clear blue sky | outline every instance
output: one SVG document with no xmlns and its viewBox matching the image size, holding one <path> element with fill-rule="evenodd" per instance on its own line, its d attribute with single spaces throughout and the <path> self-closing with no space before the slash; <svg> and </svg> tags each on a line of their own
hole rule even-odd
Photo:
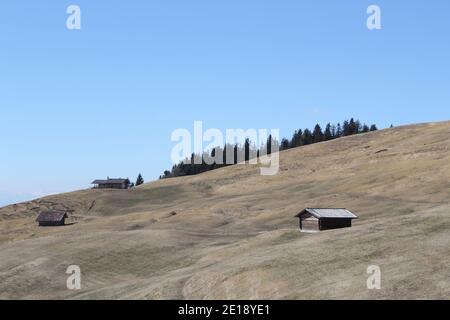
<svg viewBox="0 0 450 320">
<path fill-rule="evenodd" d="M 164 169 L 171 167 L 170 153 L 174 144 L 170 139 L 171 132 L 178 128 L 192 129 L 194 120 L 202 120 L 206 128 L 280 128 L 282 136 L 290 136 L 298 127 L 312 127 L 315 123 L 338 122 L 351 116 L 383 126 L 450 119 L 450 0 L 417 1 L 247 0 L 149 0 L 143 1 L 42 0 L 38 1 L 4 0 L 0 7 L 0 142 L 0 205 L 28 199 L 46 194 L 86 188 L 93 179 L 107 177 L 135 177 L 141 171 L 147 181 L 157 178 Z M 382 31 L 369 31 L 366 27 L 366 9 L 371 4 L 380 5 L 382 12 Z M 66 8 L 71 4 L 80 5 L 82 12 L 82 30 L 70 31 L 66 28 Z"/>
</svg>

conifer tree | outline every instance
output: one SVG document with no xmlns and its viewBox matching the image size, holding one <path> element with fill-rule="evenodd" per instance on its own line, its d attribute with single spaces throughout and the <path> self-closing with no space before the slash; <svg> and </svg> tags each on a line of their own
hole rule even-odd
<svg viewBox="0 0 450 320">
<path fill-rule="evenodd" d="M 305 129 L 303 132 L 301 139 L 301 145 L 308 145 L 313 143 L 313 136 L 310 130 L 309 129 Z"/>
<path fill-rule="evenodd" d="M 270 134 L 267 140 L 267 155 L 270 155 L 272 151 L 273 141 L 272 135 Z"/>
<path fill-rule="evenodd" d="M 316 124 L 316 125 L 313 132 L 312 142 L 315 143 L 321 142 L 323 141 L 324 135 L 322 131 L 321 126 L 318 124 Z"/>
<path fill-rule="evenodd" d="M 144 182 L 144 180 L 140 172 L 138 176 L 139 177 L 137 177 L 135 185 L 138 186 L 143 184 Z"/>
<path fill-rule="evenodd" d="M 349 121 L 345 120 L 343 124 L 342 133 L 343 136 L 347 136 L 351 134 L 351 131 Z"/>
<path fill-rule="evenodd" d="M 369 132 L 370 130 L 370 129 L 365 123 L 362 128 L 362 132 L 365 133 Z"/>
<path fill-rule="evenodd" d="M 283 138 L 281 142 L 280 150 L 285 150 L 289 149 L 289 140 L 285 138 Z"/>
<path fill-rule="evenodd" d="M 352 135 L 357 133 L 356 123 L 355 122 L 354 118 L 351 118 L 349 124 L 348 128 L 349 132 L 348 135 Z"/>
<path fill-rule="evenodd" d="M 324 134 L 324 140 L 327 141 L 332 139 L 333 137 L 332 127 L 330 123 L 329 122 L 326 126 L 326 128 Z"/>
<path fill-rule="evenodd" d="M 353 134 L 357 134 L 361 133 L 362 129 L 362 126 L 360 121 L 358 120 L 356 120 L 355 123 L 354 127 L 354 131 Z"/>
<path fill-rule="evenodd" d="M 338 138 L 342 136 L 343 135 L 342 128 L 340 123 L 338 123 L 337 126 L 336 131 L 335 138 Z"/>
</svg>

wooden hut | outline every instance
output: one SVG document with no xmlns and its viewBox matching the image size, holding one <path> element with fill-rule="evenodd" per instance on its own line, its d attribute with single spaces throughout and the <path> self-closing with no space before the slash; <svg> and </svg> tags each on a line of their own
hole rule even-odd
<svg viewBox="0 0 450 320">
<path fill-rule="evenodd" d="M 352 226 L 352 220 L 358 218 L 356 215 L 346 209 L 342 208 L 306 208 L 299 213 L 296 217 L 299 218 L 299 225 L 302 232 L 319 232 L 325 230 L 335 229 L 342 228 L 347 228 Z"/>
<path fill-rule="evenodd" d="M 37 219 L 36 220 L 39 224 L 39 226 L 61 226 L 65 225 L 65 219 L 68 218 L 67 213 L 63 211 L 47 211 L 40 213 Z"/>
<path fill-rule="evenodd" d="M 90 184 L 94 184 L 94 189 L 128 189 L 130 183 L 128 179 L 121 179 L 123 178 L 116 179 L 112 179 L 108 178 L 105 180 L 95 180 Z"/>
</svg>

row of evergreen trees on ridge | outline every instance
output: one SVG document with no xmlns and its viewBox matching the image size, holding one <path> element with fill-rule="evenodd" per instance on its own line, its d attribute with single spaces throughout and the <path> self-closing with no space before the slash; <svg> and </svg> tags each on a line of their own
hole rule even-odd
<svg viewBox="0 0 450 320">
<path fill-rule="evenodd" d="M 318 124 L 311 130 L 307 128 L 303 130 L 301 129 L 295 131 L 291 139 L 283 138 L 280 143 L 270 135 L 265 143 L 258 149 L 253 142 L 246 138 L 244 145 L 236 144 L 227 144 L 223 147 L 218 146 L 212 150 L 210 154 L 205 152 L 203 155 L 195 154 L 191 154 L 191 159 L 187 159 L 173 166 L 171 171 L 167 170 L 158 178 L 162 179 L 180 176 L 193 175 L 235 164 L 245 160 L 246 162 L 262 154 L 271 154 L 273 147 L 278 147 L 280 151 L 339 138 L 344 136 L 348 136 L 378 130 L 377 126 L 373 124 L 369 126 L 351 118 L 350 120 L 345 120 L 341 126 L 340 122 L 336 125 L 328 123 L 324 129 Z M 223 162 L 220 164 L 214 162 L 210 164 L 213 161 L 206 161 L 210 158 L 213 158 L 218 151 L 223 151 Z M 234 152 L 234 158 L 227 161 L 226 156 L 228 148 L 232 148 Z M 244 154 L 243 160 L 238 158 L 238 154 Z"/>
</svg>

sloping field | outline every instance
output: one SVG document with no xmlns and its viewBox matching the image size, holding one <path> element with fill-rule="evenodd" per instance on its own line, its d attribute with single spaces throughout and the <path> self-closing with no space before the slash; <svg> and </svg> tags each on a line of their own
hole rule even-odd
<svg viewBox="0 0 450 320">
<path fill-rule="evenodd" d="M 307 299 L 311 298 L 392 299 L 450 299 L 450 122 L 401 127 L 355 136 L 281 152 L 280 174 L 273 176 L 261 176 L 256 166 L 239 165 L 208 172 L 201 175 L 154 182 L 132 190 L 86 190 L 53 196 L 0 209 L 0 299 L 72 298 L 81 299 L 170 299 L 175 298 L 206 299 Z M 345 207 L 359 215 L 352 228 L 313 234 L 300 233 L 295 214 L 305 207 Z M 68 226 L 54 228 L 39 228 L 34 221 L 39 212 L 49 208 L 71 210 Z M 74 291 L 66 289 L 66 268 L 70 265 L 79 265 L 82 273 L 82 290 Z M 382 273 L 382 290 L 368 290 L 366 285 L 368 265 L 379 265 Z"/>
</svg>

